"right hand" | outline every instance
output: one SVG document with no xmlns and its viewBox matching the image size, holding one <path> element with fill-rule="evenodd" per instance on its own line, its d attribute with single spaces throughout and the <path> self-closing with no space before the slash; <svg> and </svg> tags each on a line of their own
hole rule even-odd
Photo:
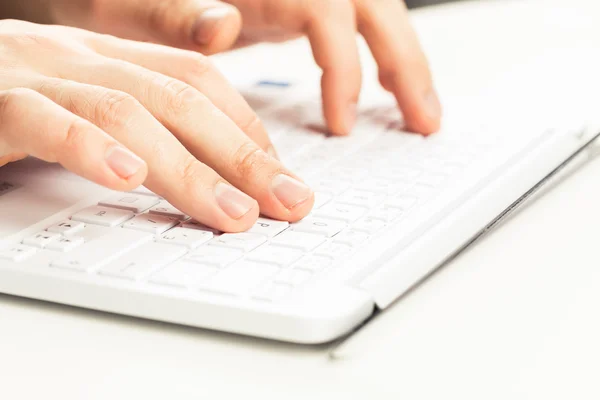
<svg viewBox="0 0 600 400">
<path fill-rule="evenodd" d="M 0 21 L 0 165 L 30 155 L 49 162 L 58 162 L 68 169 L 94 182 L 115 190 L 127 191 L 143 184 L 200 222 L 223 231 L 236 232 L 250 228 L 260 213 L 276 219 L 295 221 L 307 215 L 314 202 L 313 192 L 277 160 L 267 134 L 258 118 L 238 92 L 233 89 L 204 56 L 197 53 L 146 43 L 129 41 L 69 27 L 39 25 L 18 21 Z"/>
</svg>

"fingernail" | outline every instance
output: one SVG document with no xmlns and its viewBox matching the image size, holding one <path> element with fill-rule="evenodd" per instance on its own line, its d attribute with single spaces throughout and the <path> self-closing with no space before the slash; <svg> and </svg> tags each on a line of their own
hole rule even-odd
<svg viewBox="0 0 600 400">
<path fill-rule="evenodd" d="M 124 179 L 126 179 L 136 174 L 144 165 L 144 161 L 127 149 L 120 146 L 115 146 L 107 151 L 105 160 L 108 166 L 112 169 L 115 174 Z"/>
<path fill-rule="evenodd" d="M 312 190 L 305 184 L 285 174 L 279 174 L 272 180 L 272 188 L 273 192 L 278 199 L 286 208 L 291 209 L 310 198 L 312 194 Z"/>
<path fill-rule="evenodd" d="M 348 106 L 346 113 L 345 121 L 346 127 L 346 132 L 349 133 L 353 130 L 356 121 L 357 113 L 357 105 L 353 103 Z"/>
<path fill-rule="evenodd" d="M 267 150 L 267 154 L 268 154 L 272 157 L 278 160 L 280 160 L 280 159 L 273 145 L 270 145 Z"/>
<path fill-rule="evenodd" d="M 236 188 L 228 184 L 220 182 L 215 187 L 215 194 L 218 205 L 227 215 L 233 219 L 239 219 L 248 213 L 255 205 L 255 201 L 250 197 Z"/>
<path fill-rule="evenodd" d="M 200 45 L 208 45 L 217 33 L 219 26 L 226 17 L 232 13 L 231 9 L 227 7 L 216 7 L 203 11 L 196 21 L 193 28 L 192 37 L 195 42 Z"/>
<path fill-rule="evenodd" d="M 431 89 L 424 97 L 425 110 L 429 118 L 436 120 L 441 117 L 441 106 L 439 98 L 434 89 Z"/>
</svg>

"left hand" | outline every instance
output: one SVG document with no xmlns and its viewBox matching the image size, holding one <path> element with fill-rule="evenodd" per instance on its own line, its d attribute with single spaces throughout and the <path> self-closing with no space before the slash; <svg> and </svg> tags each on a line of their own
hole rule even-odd
<svg viewBox="0 0 600 400">
<path fill-rule="evenodd" d="M 427 60 L 411 25 L 405 3 L 399 0 L 227 0 L 223 2 L 215 0 L 77 0 L 53 0 L 52 5 L 58 23 L 75 25 L 132 39 L 156 42 L 209 54 L 260 41 L 278 41 L 306 34 L 311 43 L 315 59 L 323 71 L 322 85 L 324 112 L 330 131 L 336 134 L 348 134 L 353 127 L 361 83 L 361 71 L 356 36 L 357 31 L 364 36 L 379 66 L 379 78 L 383 87 L 394 94 L 401 109 L 408 129 L 423 134 L 433 133 L 440 128 L 441 108 L 432 80 Z"/>
</svg>

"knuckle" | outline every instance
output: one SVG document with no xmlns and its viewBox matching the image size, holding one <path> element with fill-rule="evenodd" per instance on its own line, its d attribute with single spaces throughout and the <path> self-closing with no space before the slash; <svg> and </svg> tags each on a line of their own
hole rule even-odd
<svg viewBox="0 0 600 400">
<path fill-rule="evenodd" d="M 34 91 L 24 88 L 15 88 L 0 93 L 0 111 L 1 119 L 4 120 L 7 118 L 17 118 L 26 111 L 23 104 L 26 99 L 36 95 Z"/>
<path fill-rule="evenodd" d="M 124 127 L 128 125 L 132 119 L 138 115 L 143 107 L 135 98 L 124 92 L 110 90 L 104 93 L 94 107 L 94 119 L 102 128 L 113 127 Z"/>
<path fill-rule="evenodd" d="M 191 111 L 192 107 L 196 107 L 199 101 L 203 101 L 202 97 L 198 91 L 190 85 L 176 79 L 168 78 L 168 80 L 160 85 L 164 98 L 164 105 L 167 111 L 171 115 L 181 115 Z"/>
<path fill-rule="evenodd" d="M 158 31 L 162 31 L 172 12 L 172 8 L 177 6 L 173 4 L 173 1 L 167 0 L 161 1 L 153 2 L 150 8 L 147 13 L 147 25 L 150 29 Z"/>
<path fill-rule="evenodd" d="M 200 77 L 202 77 L 215 70 L 213 64 L 207 56 L 197 53 L 190 52 L 184 56 L 182 62 L 182 69 L 184 72 L 184 81 L 191 81 L 196 80 Z"/>
<path fill-rule="evenodd" d="M 69 124 L 64 132 L 64 135 L 60 139 L 58 144 L 55 148 L 60 150 L 60 154 L 77 154 L 79 149 L 82 147 L 86 137 L 86 133 L 89 129 L 89 123 L 82 119 L 74 118 Z"/>
<path fill-rule="evenodd" d="M 180 166 L 178 170 L 178 174 L 184 187 L 186 192 L 192 195 L 198 191 L 198 188 L 206 186 L 201 183 L 202 179 L 206 174 L 206 169 L 202 163 L 196 159 L 193 155 L 189 154 L 180 161 Z"/>
<path fill-rule="evenodd" d="M 268 167 L 270 161 L 269 157 L 256 143 L 249 141 L 238 148 L 235 153 L 233 159 L 234 165 L 234 169 L 238 177 L 245 180 L 252 180 Z"/>
</svg>

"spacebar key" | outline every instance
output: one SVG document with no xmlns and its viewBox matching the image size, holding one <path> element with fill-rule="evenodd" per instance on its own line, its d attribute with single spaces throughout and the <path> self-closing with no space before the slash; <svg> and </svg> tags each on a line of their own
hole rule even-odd
<svg viewBox="0 0 600 400">
<path fill-rule="evenodd" d="M 60 258 L 51 263 L 52 267 L 86 271 L 98 268 L 108 263 L 139 246 L 153 239 L 153 235 L 149 233 L 126 229 L 117 229 L 113 230 L 108 234 L 84 244 Z"/>
</svg>

